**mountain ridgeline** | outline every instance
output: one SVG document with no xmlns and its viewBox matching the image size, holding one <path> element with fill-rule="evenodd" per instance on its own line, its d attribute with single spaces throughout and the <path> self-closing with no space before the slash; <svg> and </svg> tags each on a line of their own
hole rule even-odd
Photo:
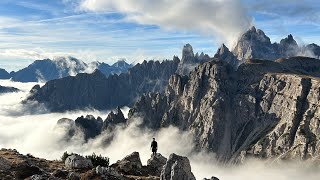
<svg viewBox="0 0 320 180">
<path fill-rule="evenodd" d="M 176 55 L 172 60 L 166 60 L 162 62 L 156 61 L 146 61 L 131 68 L 126 73 L 109 75 L 108 78 L 98 70 L 91 74 L 81 73 L 73 77 L 67 77 L 50 81 L 46 83 L 43 87 L 35 86 L 27 100 L 36 101 L 43 103 L 52 111 L 62 111 L 80 109 L 90 107 L 101 110 L 111 109 L 124 106 L 132 105 L 139 97 L 145 93 L 154 92 L 163 92 L 168 83 L 170 76 L 177 72 L 188 73 L 193 69 L 189 66 L 196 67 L 200 62 L 209 61 L 208 55 L 204 55 L 203 53 L 194 55 L 191 45 L 186 45 L 183 49 L 181 61 Z"/>
<path fill-rule="evenodd" d="M 57 79 L 69 76 L 74 76 L 79 73 L 88 73 L 92 72 L 96 69 L 100 70 L 105 76 L 109 76 L 111 74 L 119 74 L 128 70 L 128 69 L 133 66 L 129 64 L 122 60 L 117 62 L 112 65 L 109 65 L 105 63 L 97 62 L 92 62 L 88 64 L 82 61 L 72 57 L 60 57 L 52 60 L 48 59 L 40 60 L 35 61 L 27 67 L 20 70 L 16 72 L 11 72 L 10 74 L 4 70 L 0 68 L 0 79 L 10 79 L 10 77 L 13 81 L 24 82 L 36 82 L 41 81 L 45 82 L 50 80 Z"/>
<path fill-rule="evenodd" d="M 142 126 L 154 129 L 158 129 L 172 125 L 192 133 L 197 144 L 196 148 L 216 153 L 216 157 L 221 161 L 238 162 L 249 156 L 264 158 L 297 159 L 320 159 L 320 130 L 319 122 L 320 110 L 318 106 L 320 98 L 320 71 L 319 46 L 312 44 L 305 46 L 299 46 L 291 35 L 277 43 L 272 43 L 262 30 L 258 30 L 253 27 L 240 38 L 235 48 L 231 51 L 223 44 L 212 58 L 202 53 L 194 55 L 192 47 L 188 44 L 183 47 L 181 60 L 175 56 L 173 60 L 144 62 L 129 69 L 127 73 L 117 74 L 106 77 L 98 70 L 91 74 L 79 74 L 74 77 L 67 77 L 47 82 L 43 87 L 35 86 L 27 100 L 43 103 L 52 111 L 64 111 L 90 107 L 98 109 L 113 109 L 118 106 L 132 106 L 129 115 L 129 120 L 135 120 L 135 116 L 142 118 Z M 103 129 L 101 124 L 102 120 L 99 120 L 99 129 Z M 121 122 L 128 121 L 119 118 Z"/>
<path fill-rule="evenodd" d="M 143 125 L 150 128 L 157 129 L 173 125 L 193 134 L 198 148 L 214 152 L 221 161 L 239 161 L 247 155 L 270 158 L 274 157 L 308 159 L 319 159 L 320 148 L 319 117 L 320 110 L 318 107 L 320 96 L 319 90 L 320 86 L 320 61 L 316 59 L 300 57 L 281 59 L 277 61 L 249 60 L 240 65 L 237 70 L 228 64 L 218 59 L 200 65 L 187 76 L 174 75 L 170 77 L 169 84 L 164 94 L 156 93 L 150 93 L 143 96 L 135 104 L 129 113 L 129 119 L 140 116 L 143 120 Z"/>
</svg>

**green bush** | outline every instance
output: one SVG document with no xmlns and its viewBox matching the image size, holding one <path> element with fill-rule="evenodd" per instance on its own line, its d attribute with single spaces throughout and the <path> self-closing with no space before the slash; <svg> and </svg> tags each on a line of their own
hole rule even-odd
<svg viewBox="0 0 320 180">
<path fill-rule="evenodd" d="M 109 165 L 109 159 L 108 157 L 104 157 L 101 155 L 97 156 L 94 152 L 92 155 L 86 156 L 86 158 L 91 160 L 94 167 L 95 166 L 99 166 L 99 165 L 104 167 L 108 167 Z"/>
</svg>

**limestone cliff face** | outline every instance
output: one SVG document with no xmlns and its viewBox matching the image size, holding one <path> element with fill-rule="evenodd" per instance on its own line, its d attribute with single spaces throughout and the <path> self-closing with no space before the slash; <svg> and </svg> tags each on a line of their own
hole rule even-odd
<svg viewBox="0 0 320 180">
<path fill-rule="evenodd" d="M 275 60 L 279 58 L 287 58 L 295 56 L 300 55 L 308 57 L 319 58 L 320 50 L 319 46 L 315 44 L 310 44 L 306 46 L 299 46 L 295 40 L 294 41 L 293 35 L 289 34 L 286 38 L 282 39 L 279 43 L 275 42 L 276 43 L 271 43 L 270 39 L 262 30 L 252 27 L 240 37 L 237 43 L 232 52 L 237 58 L 241 62 L 245 61 L 245 60 L 254 58 L 266 60 Z"/>
<path fill-rule="evenodd" d="M 280 157 L 285 153 L 287 158 L 317 158 L 319 147 L 318 139 L 320 135 L 317 103 L 320 98 L 318 74 L 307 66 L 288 66 L 285 62 L 290 61 L 294 64 L 299 64 L 295 61 L 304 61 L 300 58 L 292 58 L 277 62 L 257 60 L 251 60 L 244 63 L 236 70 L 226 63 L 221 61 L 213 61 L 205 63 L 199 66 L 187 76 L 174 75 L 170 78 L 168 86 L 164 94 L 148 94 L 142 97 L 130 111 L 129 117 L 142 116 L 146 126 L 157 128 L 174 125 L 183 130 L 187 130 L 193 133 L 198 148 L 209 150 L 216 153 L 218 158 L 223 161 L 234 161 L 239 160 L 240 155 L 247 154 L 263 157 Z M 318 63 L 316 59 L 306 59 L 310 62 Z"/>
<path fill-rule="evenodd" d="M 255 58 L 271 60 L 275 59 L 279 57 L 279 53 L 275 50 L 274 46 L 271 42 L 269 37 L 265 35 L 265 33 L 261 30 L 254 27 L 252 27 L 252 28 L 243 34 L 238 41 L 236 46 L 233 51 L 233 52 L 237 57 L 239 60 L 243 61 L 247 59 Z"/>
</svg>

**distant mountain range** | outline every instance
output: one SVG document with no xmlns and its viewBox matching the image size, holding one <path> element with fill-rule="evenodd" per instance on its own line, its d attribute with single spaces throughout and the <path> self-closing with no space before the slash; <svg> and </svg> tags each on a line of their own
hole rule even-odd
<svg viewBox="0 0 320 180">
<path fill-rule="evenodd" d="M 43 81 L 45 82 L 50 80 L 57 79 L 69 76 L 74 76 L 79 73 L 86 73 L 84 72 L 90 73 L 94 71 L 95 69 L 99 69 L 105 76 L 109 76 L 111 74 L 119 74 L 128 70 L 132 65 L 128 64 L 123 60 L 117 62 L 112 65 L 107 64 L 102 62 L 92 62 L 87 64 L 80 60 L 72 57 L 61 57 L 51 60 L 50 59 L 38 60 L 35 61 L 27 67 L 20 70 L 16 72 L 9 73 L 3 69 L 0 69 L 0 79 L 7 79 L 12 78 L 13 81 L 26 82 L 34 82 Z"/>
<path fill-rule="evenodd" d="M 13 87 L 1 86 L 0 84 L 0 94 L 3 93 L 9 93 L 21 91 L 18 89 Z"/>
</svg>

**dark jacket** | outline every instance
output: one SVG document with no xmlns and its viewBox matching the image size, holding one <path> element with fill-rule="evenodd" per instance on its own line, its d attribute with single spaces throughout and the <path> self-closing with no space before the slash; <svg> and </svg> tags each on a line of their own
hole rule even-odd
<svg viewBox="0 0 320 180">
<path fill-rule="evenodd" d="M 157 142 L 156 141 L 152 141 L 151 146 L 152 149 L 157 149 Z"/>
</svg>

